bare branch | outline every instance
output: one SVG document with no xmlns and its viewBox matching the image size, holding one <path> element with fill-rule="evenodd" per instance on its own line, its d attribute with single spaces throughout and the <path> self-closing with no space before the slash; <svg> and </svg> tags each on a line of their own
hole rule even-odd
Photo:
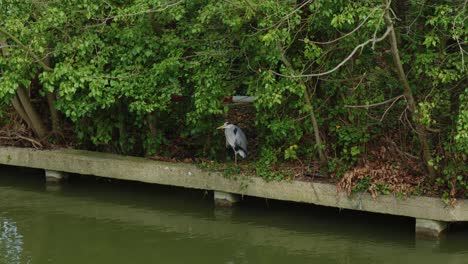
<svg viewBox="0 0 468 264">
<path fill-rule="evenodd" d="M 249 0 L 244 0 L 251 9 L 256 13 L 259 11 L 252 5 L 252 4 Z"/>
<path fill-rule="evenodd" d="M 238 7 L 236 8 L 241 8 L 241 6 L 237 4 L 232 2 L 233 1 L 225 0 L 221 0 L 232 5 L 233 6 Z"/>
<path fill-rule="evenodd" d="M 341 67 L 348 61 L 349 61 L 358 50 L 362 50 L 364 47 L 370 43 L 374 43 L 382 41 L 386 38 L 393 29 L 393 27 L 389 26 L 386 31 L 381 37 L 377 38 L 373 38 L 366 41 L 362 43 L 355 47 L 353 51 L 342 61 L 335 67 L 332 69 L 328 71 L 321 73 L 306 74 L 294 75 L 287 75 L 279 73 L 275 71 L 271 70 L 274 74 L 282 77 L 293 78 L 315 77 L 317 77 L 327 75 L 332 73 L 337 70 Z"/>
<path fill-rule="evenodd" d="M 16 45 L 1 45 L 0 48 L 1 49 L 13 47 L 16 47 Z"/>
<path fill-rule="evenodd" d="M 306 5 L 313 1 L 314 0 L 307 0 L 302 3 L 295 9 L 286 15 L 284 16 L 277 22 L 273 25 L 268 27 L 258 29 L 259 31 L 263 31 L 268 30 L 272 28 L 277 27 L 282 24 L 285 20 L 288 20 L 290 16 L 291 16 L 300 10 Z M 254 34 L 252 35 L 254 35 L 258 33 L 258 32 Z"/>
<path fill-rule="evenodd" d="M 13 137 L 9 136 L 0 136 L 0 139 L 12 140 L 16 139 L 20 139 L 25 140 L 31 143 L 33 147 L 37 149 L 42 148 L 43 148 L 43 145 L 38 141 L 34 140 L 34 139 L 19 135 L 18 133 L 17 135 Z"/>
<path fill-rule="evenodd" d="M 375 12 L 375 11 L 379 9 L 380 8 L 374 8 L 370 14 L 355 28 L 350 32 L 344 35 L 333 40 L 323 42 L 315 41 L 308 41 L 315 44 L 323 45 L 330 44 L 331 44 L 338 41 L 351 35 L 363 26 L 367 21 Z"/>
<path fill-rule="evenodd" d="M 38 146 L 42 148 L 44 146 L 41 143 L 33 139 L 19 135 L 17 135 L 18 138 L 29 141 L 30 142 L 35 146 L 37 145 Z"/>
<path fill-rule="evenodd" d="M 461 56 L 462 64 L 462 71 L 465 71 L 464 54 L 464 53 L 468 53 L 463 49 L 461 42 L 460 44 L 460 41 L 458 37 L 456 40 L 459 47 Z"/>
<path fill-rule="evenodd" d="M 377 103 L 365 105 L 346 105 L 343 107 L 352 108 L 364 108 L 369 109 L 367 108 L 383 105 L 392 102 L 394 102 L 403 97 L 404 97 L 404 94 L 403 94 L 401 95 L 400 95 L 390 99 Z"/>
<path fill-rule="evenodd" d="M 430 132 L 436 133 L 440 133 L 441 131 L 441 129 L 434 128 L 426 127 L 426 130 Z"/>
<path fill-rule="evenodd" d="M 124 17 L 136 16 L 142 14 L 152 13 L 161 12 L 166 10 L 171 7 L 175 6 L 183 2 L 182 0 L 167 5 L 161 8 L 157 9 L 150 9 L 137 12 L 129 14 L 123 14 L 110 17 L 106 18 L 106 20 L 115 18 Z"/>
<path fill-rule="evenodd" d="M 398 151 L 400 155 L 409 157 L 410 158 L 417 160 L 421 159 L 420 158 L 409 153 L 403 151 L 399 148 L 398 144 L 389 138 L 388 137 L 384 137 L 383 140 L 392 145 Z"/>
<path fill-rule="evenodd" d="M 465 53 L 467 53 L 468 54 L 463 48 L 462 45 L 464 43 L 460 43 L 460 37 L 457 37 L 456 40 L 457 44 L 458 44 L 461 56 L 462 64 L 462 69 L 463 73 L 465 71 L 464 54 Z M 463 4 L 462 12 L 455 17 L 457 17 L 461 14 L 465 14 L 466 6 L 468 2 L 468 0 L 465 0 Z M 455 23 L 456 25 L 455 21 L 452 26 L 452 30 L 456 29 L 455 28 Z M 466 18 L 464 16 L 463 23 Z"/>
<path fill-rule="evenodd" d="M 387 113 L 398 100 L 399 99 L 402 97 L 405 98 L 404 95 L 399 96 L 396 100 L 394 100 L 391 104 L 384 112 L 381 118 L 380 117 L 380 122 L 382 122 L 384 118 Z"/>
<path fill-rule="evenodd" d="M 106 25 L 109 20 L 112 20 L 116 18 L 125 17 L 130 17 L 139 15 L 144 14 L 148 14 L 160 12 L 167 10 L 169 8 L 179 4 L 183 2 L 183 0 L 182 0 L 167 5 L 158 9 L 151 9 L 143 10 L 138 12 L 127 14 L 122 14 L 111 16 L 110 13 L 112 13 L 113 9 L 111 5 L 110 4 L 106 2 L 110 7 L 111 9 L 108 16 L 102 20 L 103 21 L 97 24 L 91 25 L 89 25 L 85 27 L 92 28 Z"/>
<path fill-rule="evenodd" d="M 0 33 L 2 33 L 9 37 L 11 39 L 21 47 L 26 53 L 27 54 L 31 54 L 31 55 L 35 61 L 36 62 L 41 65 L 42 68 L 47 71 L 52 71 L 54 70 L 47 65 L 34 53 L 30 51 L 29 47 L 28 47 L 21 42 L 20 40 L 10 33 L 4 29 L 5 28 L 0 27 Z"/>
<path fill-rule="evenodd" d="M 379 120 L 382 122 L 387 113 L 399 99 L 404 98 L 406 101 L 405 95 L 403 94 L 398 96 L 381 102 L 372 104 L 364 105 L 346 105 L 343 107 L 350 108 L 362 108 L 369 109 L 369 108 L 378 106 L 386 104 L 391 103 L 389 107 L 385 110 L 383 114 Z"/>
</svg>

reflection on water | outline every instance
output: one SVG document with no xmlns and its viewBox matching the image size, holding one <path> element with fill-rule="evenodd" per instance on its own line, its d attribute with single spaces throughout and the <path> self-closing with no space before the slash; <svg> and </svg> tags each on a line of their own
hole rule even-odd
<svg viewBox="0 0 468 264">
<path fill-rule="evenodd" d="M 23 242 L 22 241 L 22 236 L 19 234 L 18 229 L 14 222 L 7 218 L 0 216 L 0 254 L 2 261 L 9 263 L 21 263 L 20 258 L 21 260 L 22 246 Z"/>
<path fill-rule="evenodd" d="M 440 241 L 414 241 L 414 223 L 411 219 L 345 211 L 308 205 L 275 202 L 258 199 L 250 200 L 231 210 L 213 208 L 212 198 L 200 191 L 192 191 L 144 184 L 120 182 L 112 183 L 94 178 L 74 179 L 60 190 L 48 192 L 37 172 L 4 169 L 0 174 L 0 263 L 205 263 L 394 263 L 467 263 L 468 253 L 468 230 L 463 228 Z"/>
</svg>

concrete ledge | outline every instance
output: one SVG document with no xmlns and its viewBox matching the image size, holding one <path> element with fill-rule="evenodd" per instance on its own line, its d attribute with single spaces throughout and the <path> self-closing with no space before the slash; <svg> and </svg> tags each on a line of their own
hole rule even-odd
<svg viewBox="0 0 468 264">
<path fill-rule="evenodd" d="M 231 207 L 240 200 L 240 195 L 236 194 L 228 193 L 220 191 L 216 191 L 215 189 L 214 194 L 214 202 L 216 207 Z"/>
<path fill-rule="evenodd" d="M 399 200 L 392 196 L 380 196 L 374 199 L 369 195 L 365 194 L 361 196 L 348 198 L 345 194 L 337 193 L 334 185 L 321 183 L 299 182 L 267 182 L 257 177 L 246 177 L 235 180 L 224 178 L 220 173 L 216 173 L 203 171 L 191 164 L 160 162 L 141 158 L 69 149 L 39 151 L 31 149 L 8 147 L 0 147 L 0 164 L 19 166 L 75 173 L 151 183 L 225 192 L 281 200 L 308 203 L 339 208 L 405 216 L 447 222 L 468 221 L 468 201 L 459 199 L 455 207 L 446 206 L 439 198 L 421 197 L 414 197 L 404 200 Z"/>
<path fill-rule="evenodd" d="M 447 227 L 448 226 L 446 222 L 437 221 L 425 219 L 416 219 L 415 229 L 416 235 L 419 238 L 429 238 L 438 239 L 443 233 Z"/>
<path fill-rule="evenodd" d="M 67 179 L 68 177 L 68 176 L 66 172 L 49 170 L 47 170 L 46 168 L 45 173 L 46 183 L 49 184 L 57 184 L 61 183 Z"/>
</svg>

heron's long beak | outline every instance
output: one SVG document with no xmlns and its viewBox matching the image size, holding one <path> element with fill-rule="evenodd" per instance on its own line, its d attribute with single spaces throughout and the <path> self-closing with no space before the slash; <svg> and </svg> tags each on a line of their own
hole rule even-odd
<svg viewBox="0 0 468 264">
<path fill-rule="evenodd" d="M 227 128 L 223 125 L 219 127 L 216 128 L 219 129 L 223 129 Z"/>
</svg>

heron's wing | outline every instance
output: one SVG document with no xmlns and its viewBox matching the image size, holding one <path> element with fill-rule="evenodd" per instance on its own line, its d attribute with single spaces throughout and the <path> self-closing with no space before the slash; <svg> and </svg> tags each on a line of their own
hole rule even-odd
<svg viewBox="0 0 468 264">
<path fill-rule="evenodd" d="M 234 129 L 231 129 L 227 128 L 226 130 L 225 128 L 226 145 L 226 146 L 230 146 L 229 145 L 234 148 L 236 139 L 235 140 L 235 136 Z"/>
<path fill-rule="evenodd" d="M 237 130 L 235 134 L 235 145 L 241 148 L 246 152 L 247 152 L 247 141 L 246 136 L 242 130 L 238 127 L 236 127 Z"/>
</svg>

